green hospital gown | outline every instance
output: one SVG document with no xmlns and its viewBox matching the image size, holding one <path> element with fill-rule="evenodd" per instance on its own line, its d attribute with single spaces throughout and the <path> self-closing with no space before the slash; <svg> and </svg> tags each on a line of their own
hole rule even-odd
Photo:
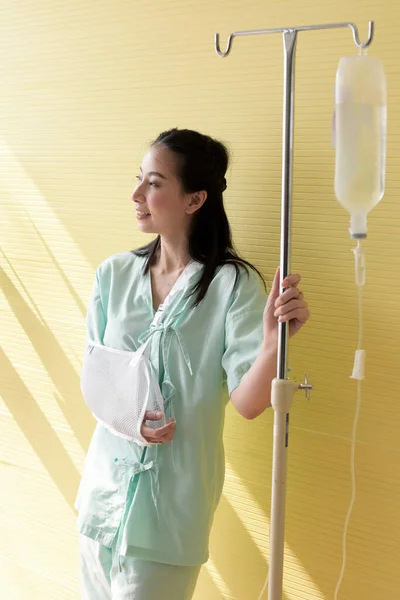
<svg viewBox="0 0 400 600">
<path fill-rule="evenodd" d="M 143 275 L 144 258 L 135 256 L 131 251 L 110 256 L 97 268 L 94 286 L 87 313 L 87 338 L 115 349 L 134 351 L 150 337 L 147 355 L 157 375 L 164 400 L 166 418 L 173 416 L 177 425 L 175 437 L 171 443 L 143 448 L 132 442 L 116 436 L 101 424 L 97 424 L 89 448 L 75 506 L 79 512 L 78 531 L 108 547 L 117 546 L 120 554 L 141 559 L 186 566 L 203 564 L 208 558 L 208 541 L 215 510 L 222 492 L 224 477 L 223 429 L 227 395 L 223 393 L 225 384 L 230 395 L 257 357 L 263 338 L 262 316 L 266 301 L 266 294 L 258 276 L 241 268 L 238 280 L 233 265 L 225 265 L 217 271 L 202 302 L 193 309 L 193 297 L 187 298 L 187 291 L 199 278 L 201 270 L 191 276 L 185 289 L 179 292 L 164 312 L 160 323 L 150 328 L 154 315 L 150 273 Z"/>
</svg>

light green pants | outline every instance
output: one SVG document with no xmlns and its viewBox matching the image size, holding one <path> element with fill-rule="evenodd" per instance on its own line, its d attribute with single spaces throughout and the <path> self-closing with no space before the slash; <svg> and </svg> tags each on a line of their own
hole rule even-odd
<svg viewBox="0 0 400 600">
<path fill-rule="evenodd" d="M 193 595 L 201 566 L 186 567 L 141 560 L 130 557 L 120 556 L 111 549 L 86 536 L 80 535 L 80 553 L 82 596 L 82 600 L 190 600 Z"/>
</svg>

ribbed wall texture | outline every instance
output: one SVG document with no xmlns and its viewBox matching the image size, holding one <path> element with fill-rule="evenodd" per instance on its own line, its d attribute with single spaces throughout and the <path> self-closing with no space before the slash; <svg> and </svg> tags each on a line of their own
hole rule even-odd
<svg viewBox="0 0 400 600">
<path fill-rule="evenodd" d="M 376 19 L 376 38 L 369 53 L 382 58 L 388 81 L 387 185 L 383 202 L 370 214 L 367 250 L 367 283 L 364 289 L 366 372 L 356 448 L 357 496 L 349 529 L 348 564 L 339 600 L 400 599 L 400 452 L 399 431 L 400 241 L 399 234 L 400 78 L 400 6 L 395 0 L 281 1 L 143 0 L 28 0 L 2 3 L 0 24 L 1 212 L 1 474 L 0 509 L 1 597 L 10 600 L 76 600 L 78 596 L 78 566 L 73 502 L 94 422 L 83 402 L 79 386 L 84 337 L 84 318 L 95 267 L 107 256 L 136 246 L 145 239 L 137 233 L 130 193 L 147 143 L 163 130 L 172 126 L 195 128 L 225 140 L 233 153 L 225 200 L 239 250 L 262 270 L 270 284 L 279 257 L 283 59 L 280 35 L 235 39 L 231 56 L 223 61 L 213 52 L 213 32 L 220 31 L 223 45 L 230 31 L 352 20 L 359 25 L 361 39 L 366 36 L 368 19 Z M 356 384 L 350 377 L 357 338 L 357 299 L 347 213 L 336 203 L 333 191 L 334 152 L 331 146 L 331 121 L 335 73 L 340 56 L 356 53 L 350 30 L 299 34 L 297 49 L 294 193 L 292 270 L 301 272 L 313 319 L 290 346 L 291 378 L 301 381 L 306 371 L 315 388 L 310 403 L 298 394 L 292 411 L 288 476 L 285 600 L 331 600 L 340 569 L 343 525 L 350 498 L 350 442 L 356 399 Z M 271 482 L 272 410 L 254 422 L 246 422 L 229 408 L 226 429 L 227 481 L 211 540 L 211 559 L 201 576 L 195 600 L 255 600 L 266 576 Z"/>
</svg>

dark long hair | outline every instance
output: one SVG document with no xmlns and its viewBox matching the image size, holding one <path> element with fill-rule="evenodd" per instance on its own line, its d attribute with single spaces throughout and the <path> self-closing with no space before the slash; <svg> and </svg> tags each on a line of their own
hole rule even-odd
<svg viewBox="0 0 400 600">
<path fill-rule="evenodd" d="M 202 301 L 218 267 L 224 264 L 232 264 L 236 270 L 236 281 L 240 273 L 240 268 L 244 268 L 248 274 L 250 268 L 259 275 L 265 286 L 264 279 L 256 267 L 239 256 L 233 246 L 231 230 L 223 202 L 223 192 L 226 188 L 225 176 L 229 161 L 228 151 L 224 144 L 208 136 L 192 130 L 175 128 L 160 134 L 150 146 L 163 146 L 176 154 L 180 159 L 178 163 L 180 170 L 179 175 L 184 193 L 193 193 L 203 190 L 207 191 L 207 199 L 201 207 L 194 215 L 189 233 L 188 250 L 191 258 L 203 264 L 204 268 L 201 276 L 191 293 L 195 295 L 195 307 Z M 143 268 L 146 275 L 150 267 L 156 260 L 161 244 L 160 235 L 146 246 L 133 251 L 136 255 L 148 257 Z"/>
</svg>

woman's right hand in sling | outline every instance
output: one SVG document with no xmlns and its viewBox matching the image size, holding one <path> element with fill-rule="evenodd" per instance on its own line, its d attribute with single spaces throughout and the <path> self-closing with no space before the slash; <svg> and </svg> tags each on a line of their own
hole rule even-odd
<svg viewBox="0 0 400 600">
<path fill-rule="evenodd" d="M 163 413 L 155 411 L 146 411 L 141 429 L 141 435 L 151 444 L 159 444 L 169 442 L 173 439 L 176 429 L 176 421 L 172 418 L 168 419 L 168 422 L 163 426 L 159 428 L 155 429 L 148 427 L 144 422 L 148 420 L 153 421 L 158 421 L 163 417 Z"/>
</svg>

